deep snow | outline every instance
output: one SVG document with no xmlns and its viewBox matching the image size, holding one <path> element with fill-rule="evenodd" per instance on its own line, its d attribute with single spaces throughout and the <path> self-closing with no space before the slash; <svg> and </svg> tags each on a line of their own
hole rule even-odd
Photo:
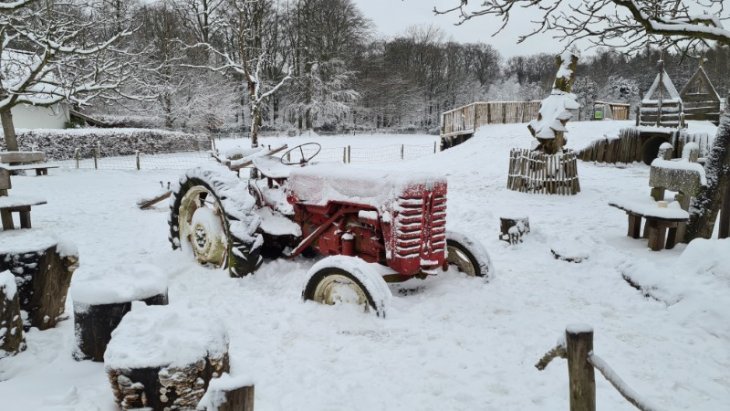
<svg viewBox="0 0 730 411">
<path fill-rule="evenodd" d="M 266 262 L 254 276 L 231 280 L 224 271 L 201 268 L 180 252 L 172 251 L 167 240 L 167 204 L 145 212 L 135 208 L 137 199 L 160 188 L 158 181 L 177 181 L 179 171 L 128 171 L 56 170 L 46 177 L 13 177 L 13 194 L 46 196 L 48 205 L 32 209 L 34 226 L 54 231 L 77 244 L 83 270 L 102 271 L 109 265 L 152 263 L 170 276 L 170 305 L 208 309 L 229 330 L 232 376 L 256 382 L 256 408 L 260 410 L 567 410 L 568 377 L 564 360 L 557 359 L 540 373 L 533 364 L 561 338 L 567 324 L 586 323 L 595 329 L 595 352 L 610 365 L 628 385 L 658 407 L 669 410 L 720 410 L 730 404 L 730 287 L 726 247 L 719 240 L 683 256 L 686 246 L 652 253 L 644 240 L 628 239 L 626 214 L 607 205 L 609 201 L 649 192 L 647 166 L 636 164 L 620 167 L 579 163 L 582 193 L 568 197 L 523 194 L 506 190 L 509 148 L 530 146 L 533 142 L 524 124 L 485 127 L 469 142 L 439 154 L 412 161 L 375 165 L 403 170 L 442 170 L 449 182 L 448 228 L 466 233 L 484 242 L 497 273 L 491 282 L 451 275 L 393 288 L 394 297 L 386 320 L 347 306 L 332 307 L 300 302 L 301 290 L 312 260 Z M 73 361 L 73 322 L 70 317 L 51 330 L 27 334 L 28 351 L 0 361 L 0 410 L 114 410 L 112 395 L 101 364 Z M 517 214 L 530 217 L 531 231 L 516 247 L 498 240 L 499 217 Z M 612 134 L 627 122 L 570 123 L 569 146 Z M 645 273 L 655 287 L 666 287 L 667 303 L 645 297 L 622 279 L 626 271 Z M 598 404 L 601 409 L 634 410 L 600 375 L 596 376 Z M 573 250 L 590 257 L 578 265 L 553 259 L 550 248 Z M 714 257 L 706 248 L 716 248 Z"/>
</svg>

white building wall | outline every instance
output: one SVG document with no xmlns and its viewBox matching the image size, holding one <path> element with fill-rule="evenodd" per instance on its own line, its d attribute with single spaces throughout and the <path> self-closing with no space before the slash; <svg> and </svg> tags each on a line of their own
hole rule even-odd
<svg viewBox="0 0 730 411">
<path fill-rule="evenodd" d="M 12 108 L 13 122 L 16 129 L 64 129 L 66 121 L 69 121 L 69 115 L 68 104 L 60 103 L 50 107 L 40 107 L 28 105 L 19 105 Z"/>
</svg>

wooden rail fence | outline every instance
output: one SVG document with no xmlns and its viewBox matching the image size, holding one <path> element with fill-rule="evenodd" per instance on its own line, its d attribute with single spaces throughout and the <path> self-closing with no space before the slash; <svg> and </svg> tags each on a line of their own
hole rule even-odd
<svg viewBox="0 0 730 411">
<path fill-rule="evenodd" d="M 545 354 L 535 366 L 539 370 L 544 370 L 551 361 L 558 357 L 567 359 L 568 364 L 570 395 L 570 411 L 596 411 L 596 392 L 594 368 L 598 370 L 615 389 L 632 405 L 642 411 L 657 411 L 658 409 L 643 399 L 635 392 L 612 370 L 610 366 L 593 351 L 593 330 L 590 326 L 582 325 L 575 325 L 566 327 L 565 341 L 560 343 Z"/>
<path fill-rule="evenodd" d="M 497 124 L 518 123 L 527 122 L 537 117 L 541 102 L 538 99 L 533 101 L 511 101 L 477 102 L 450 110 L 441 114 L 441 138 L 463 135 L 473 134 L 477 128 L 484 125 L 491 124 Z"/>
</svg>

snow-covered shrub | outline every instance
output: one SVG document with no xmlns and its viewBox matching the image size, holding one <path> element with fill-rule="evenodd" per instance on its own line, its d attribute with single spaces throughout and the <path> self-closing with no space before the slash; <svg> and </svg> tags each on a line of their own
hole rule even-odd
<svg viewBox="0 0 730 411">
<path fill-rule="evenodd" d="M 17 130 L 17 136 L 20 150 L 36 150 L 45 152 L 47 158 L 54 160 L 65 160 L 74 158 L 74 152 L 78 147 L 81 158 L 92 158 L 94 148 L 99 144 L 101 157 L 127 155 L 133 155 L 137 151 L 146 154 L 153 154 L 205 150 L 210 147 L 208 138 L 203 135 L 152 129 L 107 129 L 85 128 L 80 129 L 54 130 L 56 129 Z M 4 141 L 0 141 L 0 148 L 4 149 Z"/>
</svg>

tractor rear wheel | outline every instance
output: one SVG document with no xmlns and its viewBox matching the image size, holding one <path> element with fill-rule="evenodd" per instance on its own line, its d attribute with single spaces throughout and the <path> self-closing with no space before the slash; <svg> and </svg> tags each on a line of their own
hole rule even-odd
<svg viewBox="0 0 730 411">
<path fill-rule="evenodd" d="M 370 264 L 356 257 L 335 256 L 323 259 L 310 269 L 308 280 L 302 294 L 304 300 L 310 300 L 329 305 L 346 304 L 352 304 L 362 306 L 365 311 L 374 310 L 378 316 L 385 317 L 387 304 L 388 305 L 392 296 L 387 284 L 380 273 Z"/>
<path fill-rule="evenodd" d="M 168 222 L 170 229 L 169 238 L 174 249 L 181 248 L 190 249 L 198 263 L 208 266 L 228 268 L 231 276 L 238 277 L 251 273 L 260 265 L 261 259 L 260 254 L 262 242 L 261 236 L 256 233 L 261 220 L 253 213 L 254 202 L 248 193 L 244 184 L 228 169 L 195 168 L 186 172 L 179 182 L 179 188 L 173 191 L 170 204 L 171 210 Z"/>
<path fill-rule="evenodd" d="M 489 280 L 493 275 L 493 268 L 488 254 L 482 245 L 478 242 L 460 233 L 448 231 L 446 234 L 447 238 L 447 261 L 448 265 L 453 267 L 469 276 L 478 277 L 483 277 Z"/>
</svg>

